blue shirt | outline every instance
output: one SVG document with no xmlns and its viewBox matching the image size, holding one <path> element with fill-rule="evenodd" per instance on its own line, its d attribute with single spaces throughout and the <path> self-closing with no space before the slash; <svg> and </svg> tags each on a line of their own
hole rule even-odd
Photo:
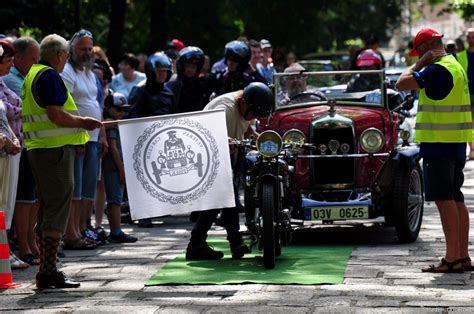
<svg viewBox="0 0 474 314">
<path fill-rule="evenodd" d="M 67 89 L 61 77 L 58 72 L 53 69 L 48 69 L 41 74 L 38 79 L 36 83 L 35 89 L 38 96 L 35 99 L 40 107 L 45 108 L 49 105 L 63 106 L 67 99 Z M 52 67 L 45 61 L 41 59 L 39 63 L 47 66 Z"/>
<path fill-rule="evenodd" d="M 454 86 L 453 78 L 450 72 L 444 67 L 440 65 L 436 64 L 431 64 L 424 69 L 420 72 L 414 72 L 413 75 L 419 85 L 420 89 L 425 89 L 425 92 L 428 97 L 434 100 L 440 100 L 445 98 L 450 92 Z"/>
<path fill-rule="evenodd" d="M 144 80 L 146 78 L 145 74 L 141 73 L 142 72 L 135 71 L 134 73 L 135 77 L 133 81 L 128 81 L 124 78 L 122 73 L 120 73 L 114 76 L 109 86 L 115 93 L 119 93 L 123 94 L 127 99 L 129 95 L 133 87 L 134 87 Z"/>
<path fill-rule="evenodd" d="M 441 100 L 448 96 L 454 86 L 452 74 L 444 67 L 437 64 L 431 64 L 423 70 L 419 72 L 414 72 L 413 75 L 421 89 L 425 89 L 425 92 L 428 97 L 434 100 Z M 426 157 L 431 158 L 445 158 L 466 159 L 466 143 L 420 143 L 420 156 L 424 158 Z"/>
<path fill-rule="evenodd" d="M 265 79 L 268 84 L 271 84 L 273 80 L 273 74 L 276 72 L 274 67 L 273 64 L 267 64 L 266 66 L 260 63 L 259 62 L 256 66 L 256 69 L 259 74 Z"/>
<path fill-rule="evenodd" d="M 15 68 L 17 67 L 12 67 L 10 71 L 10 73 L 3 77 L 2 78 L 5 83 L 9 89 L 11 89 L 14 93 L 20 97 L 21 97 L 21 91 L 24 80 L 24 76 Z"/>
</svg>

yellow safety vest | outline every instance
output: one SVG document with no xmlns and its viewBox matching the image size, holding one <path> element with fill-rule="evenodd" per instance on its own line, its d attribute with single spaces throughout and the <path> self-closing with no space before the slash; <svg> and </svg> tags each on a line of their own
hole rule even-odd
<svg viewBox="0 0 474 314">
<path fill-rule="evenodd" d="M 71 128 L 60 126 L 49 120 L 46 108 L 39 106 L 35 98 L 36 92 L 36 81 L 44 71 L 53 68 L 39 64 L 34 64 L 25 78 L 22 90 L 22 126 L 27 150 L 42 148 L 52 148 L 61 147 L 67 145 L 82 145 L 88 142 L 90 137 L 84 129 L 78 128 Z M 67 91 L 67 99 L 63 106 L 64 111 L 74 115 L 80 115 L 69 91 Z"/>
<path fill-rule="evenodd" d="M 467 73 L 468 66 L 468 62 L 467 51 L 466 49 L 457 54 L 457 60 L 461 65 L 465 72 Z"/>
<path fill-rule="evenodd" d="M 472 141 L 472 124 L 469 89 L 467 75 L 461 66 L 451 54 L 443 57 L 435 63 L 444 67 L 450 72 L 453 77 L 453 87 L 449 94 L 442 100 L 434 100 L 429 98 L 426 94 L 425 89 L 421 89 L 419 97 L 417 114 L 416 115 L 415 142 L 448 143 L 463 143 Z"/>
</svg>

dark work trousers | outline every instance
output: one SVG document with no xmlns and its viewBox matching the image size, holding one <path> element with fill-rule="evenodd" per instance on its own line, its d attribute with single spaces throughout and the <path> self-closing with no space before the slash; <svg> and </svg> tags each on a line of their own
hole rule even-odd
<svg viewBox="0 0 474 314">
<path fill-rule="evenodd" d="M 237 207 L 231 207 L 233 208 L 216 209 L 201 211 L 191 233 L 191 242 L 200 243 L 205 242 L 207 237 L 207 233 L 210 229 L 220 211 L 222 211 L 221 218 L 227 233 L 227 240 L 231 243 L 237 243 L 242 242 L 242 238 L 239 232 L 240 225 L 239 222 L 239 212 Z M 244 158 L 242 154 L 236 153 L 235 155 L 231 154 L 231 163 L 234 175 L 234 178 L 241 175 L 240 170 L 242 162 Z M 240 181 L 233 179 L 234 189 L 234 195 L 238 201 L 238 182 Z"/>
</svg>

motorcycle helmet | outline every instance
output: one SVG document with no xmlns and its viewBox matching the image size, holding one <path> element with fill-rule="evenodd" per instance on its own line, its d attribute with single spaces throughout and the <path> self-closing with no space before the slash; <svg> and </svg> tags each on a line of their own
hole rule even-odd
<svg viewBox="0 0 474 314">
<path fill-rule="evenodd" d="M 171 78 L 172 72 L 172 62 L 170 58 L 165 54 L 161 52 L 155 54 L 150 56 L 147 60 L 145 64 L 145 72 L 147 79 L 148 80 L 155 81 L 156 79 L 155 70 L 158 69 L 163 69 L 167 70 L 168 74 L 167 77 L 167 81 Z"/>
<path fill-rule="evenodd" d="M 204 63 L 205 56 L 202 50 L 198 47 L 193 46 L 189 46 L 182 49 L 179 53 L 176 64 L 176 68 L 178 76 L 184 76 L 184 67 L 186 63 L 192 63 L 197 65 L 196 77 L 198 75 Z"/>
<path fill-rule="evenodd" d="M 382 61 L 381 57 L 378 52 L 372 49 L 366 49 L 361 52 L 358 56 L 356 60 L 356 65 L 359 67 L 363 67 L 372 66 L 376 65 L 379 68 L 383 67 L 382 66 Z"/>
<path fill-rule="evenodd" d="M 243 97 L 250 110 L 254 116 L 259 117 L 264 117 L 268 116 L 271 112 L 273 108 L 274 97 L 272 91 L 268 86 L 263 83 L 259 82 L 254 82 L 245 87 L 243 93 Z"/>
<path fill-rule="evenodd" d="M 238 69 L 243 70 L 247 67 L 250 60 L 251 55 L 250 50 L 247 44 L 242 41 L 235 40 L 226 44 L 224 54 L 226 65 L 228 60 L 230 60 L 239 63 Z"/>
</svg>

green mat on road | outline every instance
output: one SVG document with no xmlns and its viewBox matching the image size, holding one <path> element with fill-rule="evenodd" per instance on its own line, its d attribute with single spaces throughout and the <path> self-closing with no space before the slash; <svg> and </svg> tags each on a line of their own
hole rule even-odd
<svg viewBox="0 0 474 314">
<path fill-rule="evenodd" d="M 232 260 L 227 240 L 212 238 L 207 242 L 217 250 L 224 251 L 224 258 L 217 261 L 186 261 L 184 252 L 166 264 L 144 284 L 145 286 L 179 284 L 233 284 L 250 283 L 273 284 L 299 284 L 303 285 L 320 284 L 338 284 L 342 283 L 348 260 L 352 252 L 352 246 L 334 245 L 321 245 L 313 246 L 292 245 L 283 247 L 281 256 L 277 257 L 275 270 L 268 270 L 264 268 L 262 254 L 255 246 L 252 250 L 252 254 L 246 254 L 244 259 Z"/>
</svg>

